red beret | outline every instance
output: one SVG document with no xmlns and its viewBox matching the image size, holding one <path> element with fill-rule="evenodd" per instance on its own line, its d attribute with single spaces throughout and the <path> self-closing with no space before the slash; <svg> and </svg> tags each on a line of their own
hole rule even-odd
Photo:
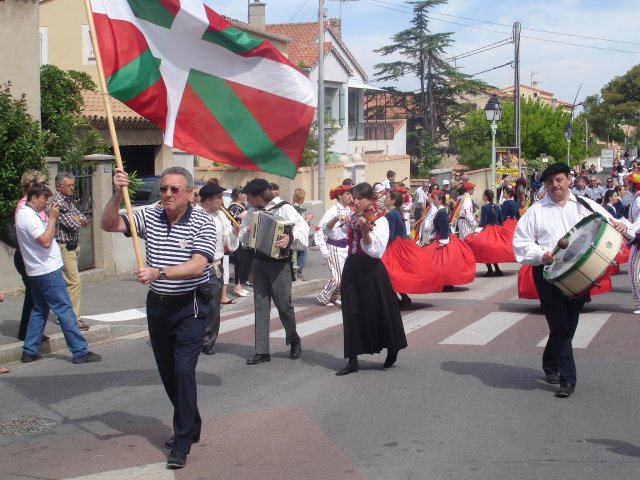
<svg viewBox="0 0 640 480">
<path fill-rule="evenodd" d="M 340 185 L 330 190 L 330 199 L 333 200 L 337 199 L 338 196 L 346 192 L 350 191 L 353 187 L 349 185 Z"/>
</svg>

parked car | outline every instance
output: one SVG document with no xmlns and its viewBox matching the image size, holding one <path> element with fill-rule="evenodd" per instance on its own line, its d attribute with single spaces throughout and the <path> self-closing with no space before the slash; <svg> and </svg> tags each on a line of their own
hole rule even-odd
<svg viewBox="0 0 640 480">
<path fill-rule="evenodd" d="M 139 179 L 143 182 L 138 190 L 134 194 L 131 199 L 132 206 L 138 206 L 147 205 L 150 201 L 151 195 L 156 185 L 160 178 L 159 176 L 143 176 Z"/>
<path fill-rule="evenodd" d="M 160 193 L 159 189 L 160 185 L 160 176 L 142 176 L 143 185 L 132 200 L 132 205 L 135 206 L 152 205 L 158 203 L 160 199 Z M 225 208 L 228 208 L 231 201 L 231 190 L 226 189 L 223 195 Z M 197 179 L 194 183 L 194 189 L 197 191 L 207 183 Z"/>
</svg>

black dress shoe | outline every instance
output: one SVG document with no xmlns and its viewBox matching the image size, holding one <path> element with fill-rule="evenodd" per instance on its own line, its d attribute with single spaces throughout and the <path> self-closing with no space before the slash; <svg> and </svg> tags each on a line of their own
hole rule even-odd
<svg viewBox="0 0 640 480">
<path fill-rule="evenodd" d="M 557 371 L 551 371 L 549 372 L 545 372 L 545 376 L 546 380 L 549 384 L 559 384 L 560 382 L 559 372 Z"/>
<path fill-rule="evenodd" d="M 496 270 L 494 274 L 494 276 L 503 276 L 503 272 L 500 270 Z"/>
<path fill-rule="evenodd" d="M 167 469 L 180 469 L 186 466 L 187 454 L 173 450 L 172 450 L 168 458 L 167 465 Z"/>
<path fill-rule="evenodd" d="M 270 354 L 255 354 L 254 356 L 247 359 L 246 362 L 247 365 L 253 365 L 262 363 L 266 362 L 270 362 L 271 359 Z"/>
<path fill-rule="evenodd" d="M 173 450 L 175 446 L 175 438 L 173 435 L 171 438 L 166 441 L 165 442 L 165 447 L 168 449 Z M 192 442 L 194 444 L 199 443 L 200 439 L 200 435 L 198 435 L 193 437 Z"/>
<path fill-rule="evenodd" d="M 389 368 L 394 365 L 397 359 L 397 351 L 394 351 L 388 350 L 387 356 L 383 365 L 384 368 Z"/>
<path fill-rule="evenodd" d="M 23 363 L 27 363 L 35 361 L 40 359 L 43 357 L 39 354 L 32 356 L 25 352 L 23 352 L 21 359 L 22 364 Z"/>
<path fill-rule="evenodd" d="M 412 300 L 408 297 L 404 298 L 399 299 L 398 303 L 400 308 L 403 308 L 411 306 Z"/>
<path fill-rule="evenodd" d="M 299 341 L 292 343 L 290 353 L 290 359 L 299 359 L 301 356 L 301 343 L 302 342 Z"/>
<path fill-rule="evenodd" d="M 575 386 L 567 382 L 564 382 L 555 393 L 555 396 L 559 398 L 565 398 L 569 397 L 573 392 L 574 394 Z"/>
<path fill-rule="evenodd" d="M 50 337 L 46 335 L 43 335 L 42 338 L 42 340 L 40 341 L 44 342 L 49 341 Z"/>
<path fill-rule="evenodd" d="M 351 373 L 357 372 L 359 369 L 359 365 L 357 361 L 358 360 L 353 361 L 349 360 L 348 364 L 336 373 L 337 376 L 342 376 L 347 375 Z"/>
<path fill-rule="evenodd" d="M 202 353 L 206 355 L 213 355 L 216 353 L 213 345 L 204 345 L 202 349 Z"/>
<path fill-rule="evenodd" d="M 494 276 L 494 272 L 492 271 L 488 271 L 482 276 L 487 277 L 492 277 Z"/>
</svg>

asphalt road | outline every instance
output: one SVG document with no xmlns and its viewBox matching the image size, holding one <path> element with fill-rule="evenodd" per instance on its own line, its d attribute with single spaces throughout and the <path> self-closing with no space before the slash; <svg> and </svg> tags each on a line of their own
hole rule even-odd
<svg viewBox="0 0 640 480">
<path fill-rule="evenodd" d="M 605 478 L 635 479 L 640 477 L 640 421 L 637 410 L 640 382 L 638 378 L 640 318 L 630 313 L 631 301 L 626 275 L 614 277 L 614 292 L 596 297 L 586 308 L 577 339 L 578 387 L 570 399 L 555 399 L 553 386 L 545 384 L 539 362 L 547 327 L 535 301 L 516 299 L 514 264 L 504 278 L 478 278 L 471 286 L 448 293 L 414 296 L 412 308 L 403 312 L 409 347 L 400 353 L 397 366 L 383 370 L 384 354 L 360 358 L 361 372 L 338 378 L 333 373 L 343 365 L 340 310 L 316 305 L 314 293 L 294 299 L 303 340 L 303 359 L 290 361 L 275 315 L 272 324 L 272 362 L 247 367 L 243 360 L 254 352 L 250 304 L 224 310 L 217 355 L 201 358 L 198 366 L 199 406 L 204 419 L 203 440 L 193 447 L 186 469 L 175 472 L 165 471 L 166 453 L 161 443 L 170 436 L 171 409 L 158 378 L 148 341 L 144 331 L 99 344 L 93 348 L 105 358 L 100 364 L 72 365 L 65 351 L 31 364 L 13 364 L 11 373 L 0 377 L 0 479 L 303 479 L 578 479 L 599 480 Z"/>
</svg>

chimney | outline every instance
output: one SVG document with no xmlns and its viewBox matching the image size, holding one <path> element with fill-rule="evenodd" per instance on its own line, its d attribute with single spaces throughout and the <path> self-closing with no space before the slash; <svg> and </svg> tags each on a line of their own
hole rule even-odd
<svg viewBox="0 0 640 480">
<path fill-rule="evenodd" d="M 264 29 L 266 26 L 266 17 L 265 13 L 266 7 L 266 3 L 259 2 L 258 0 L 254 0 L 253 3 L 248 3 L 248 24 Z"/>
<path fill-rule="evenodd" d="M 337 38 L 341 40 L 341 19 L 339 18 L 333 17 L 328 20 L 329 25 L 337 37 Z"/>
</svg>

